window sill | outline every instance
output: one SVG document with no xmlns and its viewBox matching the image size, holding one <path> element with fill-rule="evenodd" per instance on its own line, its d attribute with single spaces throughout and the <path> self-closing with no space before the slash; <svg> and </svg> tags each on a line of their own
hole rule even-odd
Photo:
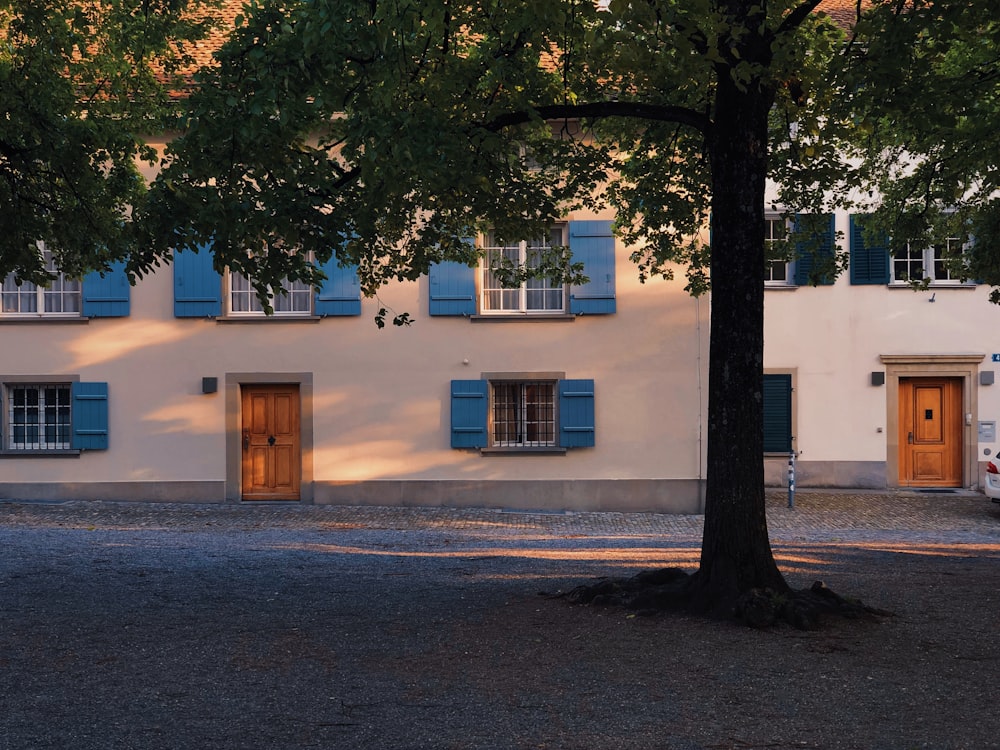
<svg viewBox="0 0 1000 750">
<path fill-rule="evenodd" d="M 798 289 L 799 285 L 792 283 L 773 283 L 765 282 L 764 287 L 765 291 L 793 291 Z"/>
<path fill-rule="evenodd" d="M 40 315 L 25 316 L 9 314 L 0 314 L 0 325 L 23 324 L 86 324 L 90 322 L 91 318 L 80 316 Z"/>
<path fill-rule="evenodd" d="M 901 282 L 893 281 L 887 285 L 889 289 L 904 290 L 920 292 L 929 290 L 952 289 L 973 290 L 977 288 L 977 284 L 973 282 L 941 281 L 942 282 L 931 281 L 926 289 L 921 287 L 915 288 L 906 282 Z"/>
<path fill-rule="evenodd" d="M 270 316 L 262 315 L 230 316 L 220 316 L 215 319 L 216 322 L 222 324 L 256 324 L 254 325 L 281 323 L 281 324 L 300 323 L 318 323 L 323 317 L 312 315 L 279 315 Z"/>
<path fill-rule="evenodd" d="M 535 313 L 513 313 L 511 314 L 479 315 L 474 315 L 470 316 L 470 320 L 474 323 L 496 323 L 529 322 L 535 323 L 542 322 L 572 322 L 576 320 L 578 316 L 570 314 L 561 313 L 557 314 Z"/>
<path fill-rule="evenodd" d="M 64 450 L 0 450 L 0 458 L 50 458 L 54 457 L 63 458 L 79 458 L 82 452 L 81 450 L 69 449 Z"/>
<path fill-rule="evenodd" d="M 480 448 L 480 454 L 486 456 L 507 456 L 530 455 L 565 455 L 567 451 L 566 448 L 555 446 L 549 447 L 539 447 L 535 448 L 527 447 L 500 447 Z"/>
</svg>

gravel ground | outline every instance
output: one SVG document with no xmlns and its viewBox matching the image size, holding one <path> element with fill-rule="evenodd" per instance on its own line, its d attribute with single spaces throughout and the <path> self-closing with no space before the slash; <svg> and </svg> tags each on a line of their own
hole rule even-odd
<svg viewBox="0 0 1000 750">
<path fill-rule="evenodd" d="M 678 616 L 636 618 L 619 611 L 577 607 L 542 596 L 592 579 L 662 565 L 695 566 L 702 518 L 651 514 L 540 514 L 466 510 L 120 503 L 30 504 L 0 500 L 0 748 L 118 749 L 367 748 L 674 748 L 685 750 L 768 748 L 1000 748 L 998 612 L 1000 508 L 977 495 L 799 493 L 793 510 L 777 492 L 769 500 L 769 523 L 778 560 L 794 586 L 822 579 L 834 589 L 896 613 L 878 623 L 835 622 L 819 632 L 763 631 Z"/>
</svg>

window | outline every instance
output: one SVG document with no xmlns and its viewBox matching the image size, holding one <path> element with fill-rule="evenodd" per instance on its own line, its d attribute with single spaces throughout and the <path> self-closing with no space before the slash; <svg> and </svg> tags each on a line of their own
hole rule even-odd
<svg viewBox="0 0 1000 750">
<path fill-rule="evenodd" d="M 286 278 L 282 280 L 280 286 L 269 288 L 268 302 L 273 310 L 274 316 L 309 316 L 312 312 L 312 302 L 314 291 L 310 285 L 299 281 L 291 281 Z M 264 307 L 250 278 L 232 269 L 228 274 L 229 282 L 229 314 L 236 316 L 245 315 L 262 316 L 266 314 Z"/>
<path fill-rule="evenodd" d="M 565 289 L 562 285 L 534 279 L 534 286 L 518 284 L 512 288 L 505 287 L 498 274 L 491 274 L 488 265 L 482 261 L 477 269 L 456 261 L 443 261 L 431 265 L 428 275 L 428 311 L 431 316 L 455 316 L 481 320 L 487 318 L 512 320 L 550 317 L 564 319 L 572 316 L 616 314 L 615 273 L 615 238 L 612 232 L 612 222 L 607 220 L 575 220 L 567 223 L 563 229 L 554 229 L 548 240 L 536 241 L 530 249 L 528 243 L 511 243 L 510 256 L 516 251 L 518 258 L 530 255 L 529 250 L 562 245 L 567 235 L 573 263 L 581 263 L 588 282 Z M 494 258 L 502 260 L 505 242 L 494 247 Z M 497 241 L 487 236 L 485 242 Z"/>
<path fill-rule="evenodd" d="M 509 279 L 520 268 L 537 269 L 548 259 L 553 249 L 565 246 L 562 227 L 553 227 L 548 236 L 529 240 L 508 241 L 491 232 L 486 233 L 483 242 L 483 258 L 481 268 L 481 296 L 480 309 L 483 314 L 518 313 L 562 313 L 565 309 L 565 286 L 559 279 L 539 278 L 529 278 L 522 281 Z"/>
<path fill-rule="evenodd" d="M 496 447 L 550 447 L 556 445 L 555 392 L 555 381 L 495 381 L 491 383 L 492 425 L 490 444 Z"/>
<path fill-rule="evenodd" d="M 766 285 L 773 286 L 788 285 L 792 276 L 790 272 L 790 263 L 787 259 L 787 242 L 788 234 L 787 221 L 780 217 L 767 217 L 765 221 L 765 255 L 766 259 L 764 280 Z"/>
<path fill-rule="evenodd" d="M 70 279 L 57 270 L 51 251 L 42 250 L 46 270 L 55 276 L 47 288 L 30 282 L 18 283 L 13 274 L 9 274 L 2 282 L 2 314 L 16 316 L 68 316 L 79 317 L 81 313 L 81 281 Z"/>
<path fill-rule="evenodd" d="M 476 448 L 501 452 L 514 451 L 560 453 L 568 448 L 591 447 L 595 445 L 594 381 L 589 379 L 563 379 L 561 373 L 485 373 L 482 380 L 455 380 L 451 382 L 451 443 L 453 448 Z"/>
<path fill-rule="evenodd" d="M 52 379 L 12 378 L 3 384 L 0 394 L 2 405 L 2 453 L 7 454 L 50 452 L 74 452 L 86 449 L 108 449 L 108 384 Z"/>
<path fill-rule="evenodd" d="M 285 278 L 282 282 L 280 289 L 272 289 L 268 299 L 273 309 L 274 315 L 309 315 L 312 311 L 313 290 L 311 286 L 300 281 L 289 281 Z M 250 279 L 239 272 L 231 271 L 229 275 L 230 283 L 229 295 L 230 315 L 265 315 L 265 310 Z"/>
<path fill-rule="evenodd" d="M 8 430 L 7 449 L 12 450 L 70 450 L 71 428 L 70 384 L 19 384 L 8 387 Z"/>
<path fill-rule="evenodd" d="M 928 279 L 931 283 L 962 283 L 960 275 L 948 261 L 961 255 L 964 243 L 960 238 L 950 237 L 943 242 L 923 249 L 910 242 L 892 258 L 892 281 L 899 283 L 921 282 Z"/>
</svg>

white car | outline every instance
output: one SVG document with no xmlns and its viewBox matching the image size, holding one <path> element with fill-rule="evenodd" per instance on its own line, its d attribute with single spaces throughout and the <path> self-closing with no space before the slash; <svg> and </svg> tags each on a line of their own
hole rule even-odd
<svg viewBox="0 0 1000 750">
<path fill-rule="evenodd" d="M 1000 503 L 1000 456 L 996 456 L 987 463 L 985 479 L 986 478 L 984 489 L 986 496 L 991 498 L 995 502 Z"/>
</svg>

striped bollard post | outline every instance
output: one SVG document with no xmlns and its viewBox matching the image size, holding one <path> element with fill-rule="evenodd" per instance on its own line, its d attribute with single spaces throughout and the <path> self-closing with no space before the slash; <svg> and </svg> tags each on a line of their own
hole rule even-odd
<svg viewBox="0 0 1000 750">
<path fill-rule="evenodd" d="M 794 508 L 795 484 L 795 452 L 793 451 L 789 454 L 788 467 L 788 508 Z"/>
</svg>

